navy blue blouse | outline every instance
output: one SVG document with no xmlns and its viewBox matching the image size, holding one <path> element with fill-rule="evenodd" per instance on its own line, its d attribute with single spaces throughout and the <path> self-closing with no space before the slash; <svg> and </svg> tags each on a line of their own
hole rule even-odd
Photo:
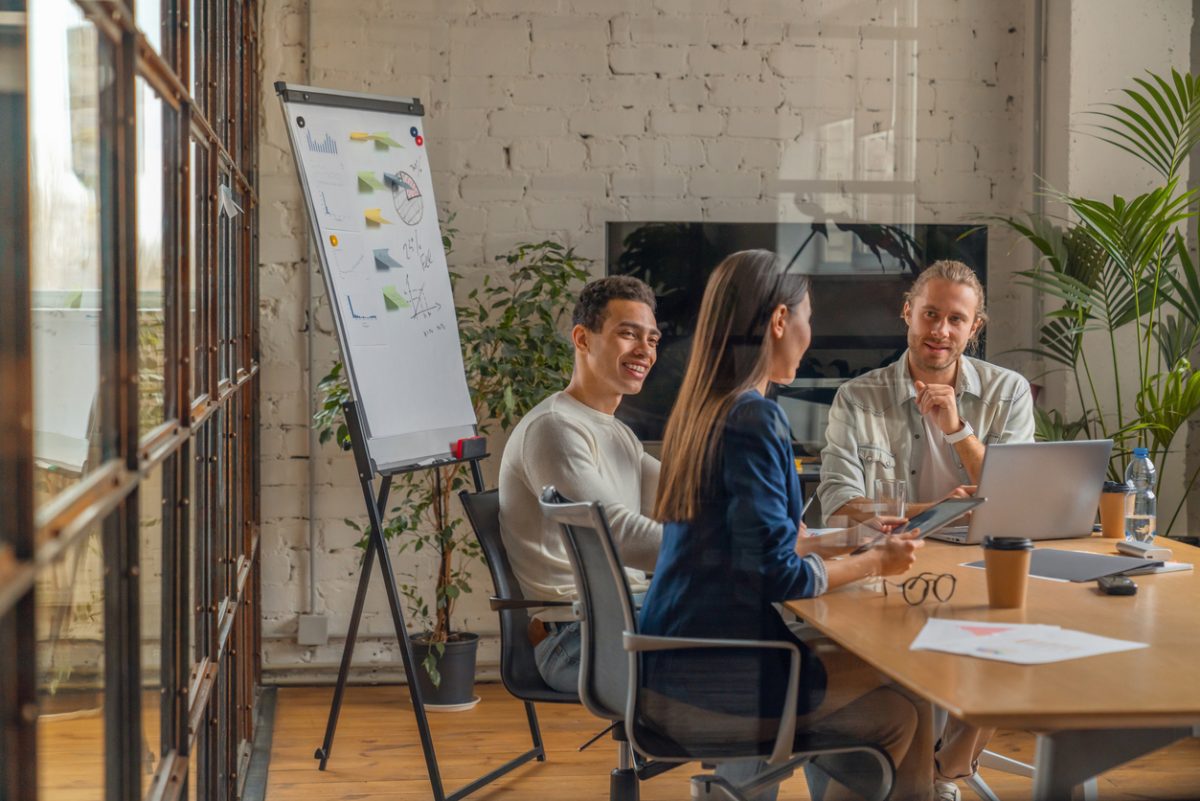
<svg viewBox="0 0 1200 801">
<path fill-rule="evenodd" d="M 813 568 L 794 552 L 803 501 L 792 450 L 788 421 L 777 404 L 753 390 L 740 395 L 729 413 L 719 441 L 716 461 L 694 521 L 667 523 L 652 583 L 644 602 L 639 629 L 647 635 L 792 641 L 799 646 L 803 657 L 798 712 L 805 713 L 820 703 L 826 680 L 819 660 L 792 635 L 771 603 L 814 595 L 817 586 Z M 720 711 L 762 717 L 778 717 L 787 682 L 787 654 L 781 651 L 694 651 L 648 653 L 643 663 L 649 687 L 679 699 L 710 698 L 703 705 Z"/>
</svg>

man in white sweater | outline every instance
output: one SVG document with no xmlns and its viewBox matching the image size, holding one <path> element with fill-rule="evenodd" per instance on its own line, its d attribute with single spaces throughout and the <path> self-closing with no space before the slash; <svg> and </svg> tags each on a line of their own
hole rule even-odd
<svg viewBox="0 0 1200 801">
<path fill-rule="evenodd" d="M 543 400 L 514 429 L 503 452 L 499 480 L 500 520 L 503 539 L 514 572 L 527 599 L 565 601 L 576 600 L 574 581 L 560 530 L 541 516 L 538 501 L 543 486 L 553 485 L 569 500 L 603 502 L 633 593 L 644 592 L 648 585 L 645 571 L 653 569 L 661 541 L 662 525 L 646 515 L 653 507 L 659 473 L 659 461 L 645 453 L 634 433 L 613 415 L 624 395 L 638 393 L 655 360 L 660 333 L 655 321 L 655 296 L 647 284 L 630 277 L 614 276 L 591 282 L 583 288 L 573 316 L 574 371 L 567 387 Z M 537 613 L 530 631 L 539 671 L 549 686 L 566 693 L 577 690 L 580 649 L 579 626 L 568 607 L 552 607 Z"/>
</svg>

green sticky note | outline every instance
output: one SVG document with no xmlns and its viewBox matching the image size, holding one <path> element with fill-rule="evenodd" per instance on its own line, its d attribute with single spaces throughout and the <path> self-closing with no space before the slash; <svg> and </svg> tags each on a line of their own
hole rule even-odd
<svg viewBox="0 0 1200 801">
<path fill-rule="evenodd" d="M 384 184 L 370 171 L 357 172 L 357 177 L 360 184 L 370 189 L 385 189 Z"/>
<path fill-rule="evenodd" d="M 396 141 L 387 133 L 376 133 L 371 136 L 377 143 L 386 147 L 392 147 L 403 148 L 402 144 Z"/>
<path fill-rule="evenodd" d="M 76 290 L 75 292 L 68 296 L 64 303 L 64 308 L 71 309 L 80 309 L 82 300 L 82 290 Z"/>
<path fill-rule="evenodd" d="M 397 310 L 410 307 L 409 303 L 398 291 L 394 285 L 386 285 L 382 291 L 386 308 L 390 310 Z"/>
</svg>

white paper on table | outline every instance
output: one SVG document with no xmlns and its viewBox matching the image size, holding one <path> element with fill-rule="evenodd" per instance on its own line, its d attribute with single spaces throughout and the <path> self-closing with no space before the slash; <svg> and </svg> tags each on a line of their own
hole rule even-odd
<svg viewBox="0 0 1200 801">
<path fill-rule="evenodd" d="M 1048 663 L 1148 647 L 1147 644 L 1104 637 L 1054 626 L 1035 624 L 999 624 L 973 621 L 930 619 L 909 648 L 913 650 L 931 650 L 1027 665 Z"/>
<path fill-rule="evenodd" d="M 1059 629 L 1051 632 L 1034 632 L 1012 631 L 968 642 L 962 641 L 945 646 L 938 650 L 970 656 L 1027 665 L 1042 664 L 1149 647 L 1146 643 L 1119 640 L 1068 629 Z"/>
<path fill-rule="evenodd" d="M 1162 565 L 1139 568 L 1133 570 L 1125 571 L 1123 575 L 1128 576 L 1147 575 L 1152 574 L 1189 571 L 1193 570 L 1193 565 L 1189 563 L 1170 561 L 1166 561 Z"/>
<path fill-rule="evenodd" d="M 970 643 L 981 639 L 1015 631 L 1024 631 L 1030 634 L 1039 634 L 1046 635 L 1060 630 L 1060 627 L 1038 624 L 1000 623 L 940 618 L 930 618 L 910 646 L 910 650 L 944 650 L 944 646 L 959 643 Z"/>
</svg>

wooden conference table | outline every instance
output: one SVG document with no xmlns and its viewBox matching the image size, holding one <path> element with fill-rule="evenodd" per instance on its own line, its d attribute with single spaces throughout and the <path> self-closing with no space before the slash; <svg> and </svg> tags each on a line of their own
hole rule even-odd
<svg viewBox="0 0 1200 801">
<path fill-rule="evenodd" d="M 1094 582 L 1070 583 L 1030 578 L 1024 610 L 993 610 L 988 606 L 984 571 L 959 565 L 982 558 L 982 548 L 927 541 L 912 572 L 951 572 L 958 578 L 956 592 L 948 602 L 938 603 L 931 594 L 922 606 L 910 606 L 899 595 L 853 585 L 813 599 L 786 602 L 786 608 L 898 683 L 971 724 L 1029 730 L 1037 734 L 1033 796 L 1036 801 L 1057 801 L 1071 797 L 1074 788 L 1100 773 L 1183 738 L 1200 735 L 1200 684 L 1194 677 L 1200 662 L 1200 566 L 1191 571 L 1133 577 L 1139 588 L 1135 596 L 1100 595 Z M 1116 638 L 1148 643 L 1148 648 L 1042 665 L 1026 666 L 930 651 L 909 651 L 909 646 L 929 616 L 972 620 L 1050 624 Z M 1114 553 L 1113 540 L 1094 538 L 1036 543 L 1038 547 Z M 1174 561 L 1200 563 L 1200 548 L 1170 542 Z"/>
</svg>

